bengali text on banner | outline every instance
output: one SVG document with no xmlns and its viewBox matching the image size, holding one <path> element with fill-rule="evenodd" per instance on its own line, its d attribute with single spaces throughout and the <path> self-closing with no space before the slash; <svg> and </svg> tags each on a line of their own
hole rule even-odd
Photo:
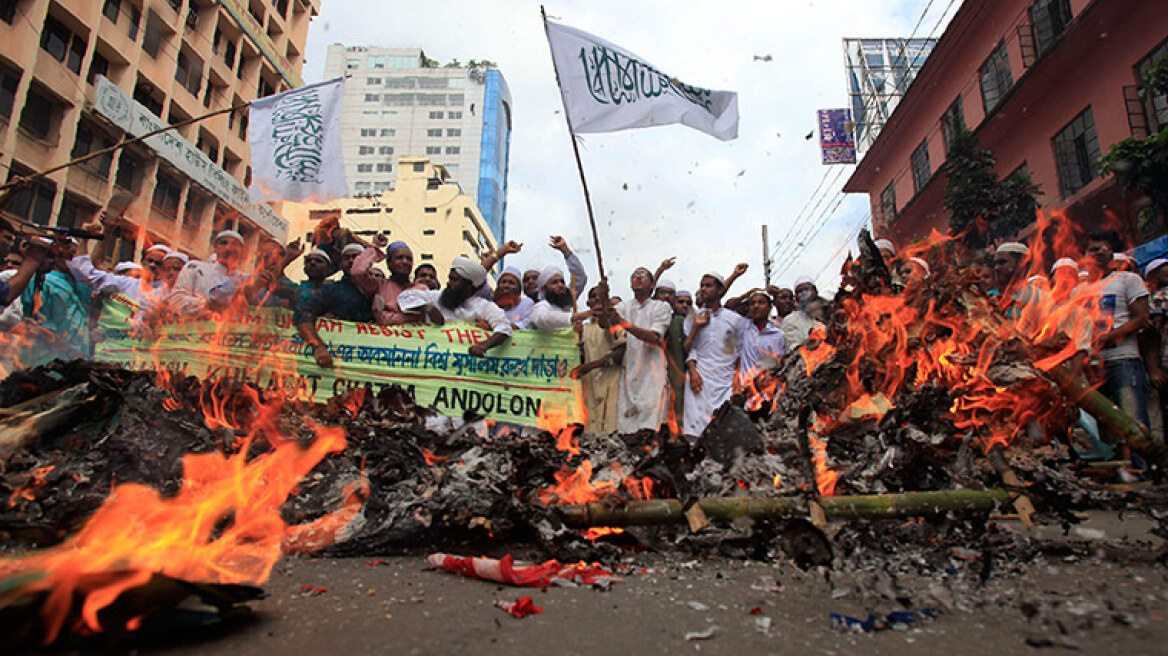
<svg viewBox="0 0 1168 656">
<path fill-rule="evenodd" d="M 335 369 L 317 367 L 311 351 L 296 333 L 289 310 L 257 309 L 211 321 L 185 321 L 144 332 L 136 328 L 137 306 L 120 295 L 106 301 L 100 325 L 105 337 L 97 345 L 95 359 L 141 370 L 163 369 L 205 380 L 248 381 L 263 389 L 282 389 L 298 400 L 322 403 L 339 394 L 371 384 L 374 392 L 393 384 L 412 390 L 418 403 L 449 417 L 462 417 L 467 414 L 518 425 L 535 426 L 541 413 L 558 416 L 569 422 L 586 422 L 571 372 L 580 362 L 575 331 L 517 331 L 505 345 L 492 350 L 483 358 L 468 355 L 467 348 L 488 338 L 489 332 L 467 324 L 387 326 L 320 319 L 317 328 L 334 357 Z"/>
</svg>

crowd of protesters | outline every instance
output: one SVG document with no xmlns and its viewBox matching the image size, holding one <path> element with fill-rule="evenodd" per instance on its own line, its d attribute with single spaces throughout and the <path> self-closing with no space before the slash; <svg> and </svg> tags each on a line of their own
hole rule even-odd
<svg viewBox="0 0 1168 656">
<path fill-rule="evenodd" d="M 315 326 L 321 317 L 386 325 L 459 322 L 477 324 L 490 335 L 468 351 L 478 357 L 507 342 L 513 330 L 576 330 L 582 363 L 572 374 L 582 381 L 590 431 L 626 433 L 668 425 L 691 438 L 701 434 L 719 407 L 735 396 L 757 406 L 768 404 L 767 393 L 752 386 L 758 373 L 773 369 L 807 342 L 822 339 L 829 305 L 810 278 L 801 277 L 790 287 L 753 288 L 732 297 L 727 292 L 748 267 L 740 263 L 726 276 L 713 270 L 700 277 L 695 291 L 681 289 L 664 275 L 676 262 L 669 257 L 653 271 L 640 266 L 630 276 L 631 299 L 612 297 L 605 282 L 589 288 L 583 264 L 561 237 L 551 236 L 549 246 L 561 254 L 564 262 L 524 271 L 506 265 L 491 286 L 488 272 L 505 258 L 524 247 L 512 241 L 478 259 L 455 257 L 442 284 L 434 265 L 417 266 L 408 245 L 379 233 L 369 243 L 335 224 L 316 230 L 309 246 L 262 241 L 250 263 L 245 261 L 245 239 L 235 230 L 217 232 L 211 257 L 200 261 L 160 243 L 147 246 L 138 262 L 118 262 L 108 271 L 94 265 L 107 260 L 106 242 L 97 242 L 92 256 L 70 238 L 19 237 L 1 228 L 0 327 L 41 348 L 25 348 L 15 366 L 31 367 L 55 358 L 83 357 L 91 353 L 96 319 L 105 297 L 118 293 L 140 305 L 142 319 L 205 319 L 239 304 L 290 309 L 298 333 L 322 368 L 335 365 Z M 1081 243 L 1082 260 L 1060 259 L 1044 275 L 1034 275 L 1027 244 L 1008 241 L 988 250 L 985 287 L 1007 316 L 1019 322 L 1033 320 L 1025 308 L 1043 304 L 1081 307 L 1083 312 L 1061 314 L 1076 342 L 1075 371 L 1097 371 L 1100 390 L 1134 418 L 1163 432 L 1162 399 L 1168 400 L 1168 364 L 1162 336 L 1168 328 L 1168 259 L 1154 259 L 1139 273 L 1114 233 L 1096 232 Z M 900 256 L 892 241 L 876 240 L 881 255 L 902 285 L 927 284 L 931 273 L 927 260 Z M 303 256 L 303 282 L 293 282 L 284 271 Z M 101 233 L 106 227 L 100 219 L 86 228 Z M 1096 438 L 1093 448 L 1109 448 Z"/>
</svg>

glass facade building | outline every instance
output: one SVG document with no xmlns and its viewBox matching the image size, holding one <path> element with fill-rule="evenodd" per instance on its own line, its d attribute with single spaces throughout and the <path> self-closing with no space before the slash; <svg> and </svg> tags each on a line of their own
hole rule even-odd
<svg viewBox="0 0 1168 656">
<path fill-rule="evenodd" d="M 865 151 L 874 143 L 881 129 L 913 81 L 936 44 L 936 39 L 917 38 L 909 39 L 902 38 L 870 39 L 844 38 L 844 46 L 849 100 L 855 122 L 855 138 L 858 150 Z"/>
<path fill-rule="evenodd" d="M 483 124 L 479 168 L 479 183 L 477 193 L 479 207 L 497 243 L 505 243 L 507 184 L 511 130 L 511 99 L 505 80 L 497 70 L 487 70 L 483 103 Z"/>
</svg>

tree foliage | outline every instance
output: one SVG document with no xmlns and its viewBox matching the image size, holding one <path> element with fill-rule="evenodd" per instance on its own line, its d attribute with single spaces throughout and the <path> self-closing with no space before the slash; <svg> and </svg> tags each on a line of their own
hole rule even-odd
<svg viewBox="0 0 1168 656">
<path fill-rule="evenodd" d="M 1018 171 L 1001 180 L 993 170 L 996 160 L 992 152 L 979 148 L 976 135 L 967 129 L 954 134 L 950 143 L 944 168 L 947 175 L 944 206 L 949 213 L 950 235 L 963 235 L 969 246 L 980 247 L 1001 238 L 1011 236 L 1034 221 L 1038 205 L 1035 197 L 1041 193 L 1040 188 L 1033 183 L 1028 172 Z"/>
</svg>

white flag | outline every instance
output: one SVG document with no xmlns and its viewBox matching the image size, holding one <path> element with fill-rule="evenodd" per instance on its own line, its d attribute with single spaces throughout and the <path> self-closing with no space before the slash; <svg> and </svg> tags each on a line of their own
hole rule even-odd
<svg viewBox="0 0 1168 656">
<path fill-rule="evenodd" d="M 343 78 L 332 80 L 292 90 L 255 101 L 250 105 L 249 141 L 251 152 L 252 182 L 249 192 L 253 199 L 269 201 L 302 201 L 306 200 L 325 201 L 349 196 L 345 173 L 341 136 L 341 115 L 343 91 Z"/>
<path fill-rule="evenodd" d="M 577 29 L 546 21 L 547 34 L 570 125 L 576 133 L 610 132 L 624 129 L 681 123 L 725 141 L 737 138 L 738 118 L 737 93 L 705 89 L 687 85 L 661 72 L 641 58 L 598 37 Z"/>
</svg>

